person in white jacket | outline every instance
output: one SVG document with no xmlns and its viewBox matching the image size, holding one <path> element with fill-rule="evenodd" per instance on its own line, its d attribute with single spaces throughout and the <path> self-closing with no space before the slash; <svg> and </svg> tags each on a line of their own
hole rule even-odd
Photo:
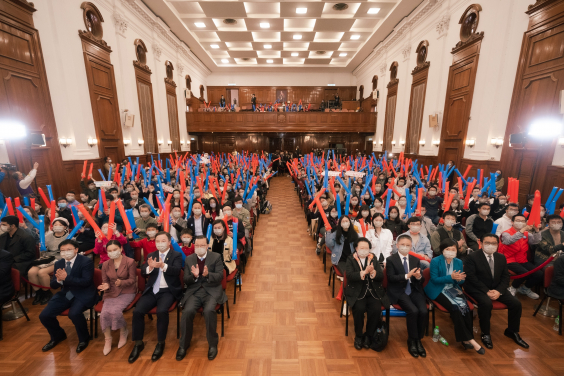
<svg viewBox="0 0 564 376">
<path fill-rule="evenodd" d="M 369 225 L 369 229 L 366 233 L 366 237 L 372 244 L 371 252 L 376 256 L 376 260 L 385 262 L 387 257 L 391 256 L 393 240 L 393 235 L 390 230 L 383 228 L 384 220 L 384 216 L 379 213 L 375 213 L 372 219 L 372 225 Z"/>
<path fill-rule="evenodd" d="M 13 179 L 16 180 L 17 189 L 22 197 L 26 197 L 31 198 L 36 197 L 36 195 L 31 186 L 30 186 L 36 176 L 37 171 L 39 164 L 35 162 L 32 170 L 25 176 L 19 171 L 14 172 L 12 175 Z"/>
<path fill-rule="evenodd" d="M 512 227 L 512 222 L 513 216 L 519 214 L 519 208 L 518 204 L 514 203 L 510 203 L 507 208 L 506 213 L 501 217 L 497 219 L 494 223 L 498 225 L 495 234 L 499 236 L 504 232 Z"/>
</svg>

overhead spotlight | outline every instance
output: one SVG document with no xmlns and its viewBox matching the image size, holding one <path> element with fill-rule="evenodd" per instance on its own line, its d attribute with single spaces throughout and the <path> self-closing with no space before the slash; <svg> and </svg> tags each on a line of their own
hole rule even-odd
<svg viewBox="0 0 564 376">
<path fill-rule="evenodd" d="M 260 23 L 260 28 L 270 28 L 270 24 L 267 22 L 262 22 L 264 23 Z"/>
<path fill-rule="evenodd" d="M 358 40 L 360 37 L 360 35 L 351 35 L 350 39 L 353 40 Z"/>
<path fill-rule="evenodd" d="M 299 53 L 297 52 L 292 52 L 291 55 L 293 57 L 295 57 L 299 56 Z"/>
<path fill-rule="evenodd" d="M 299 14 L 306 14 L 307 12 L 307 8 L 296 8 L 296 13 Z"/>
<path fill-rule="evenodd" d="M 219 47 L 220 46 L 216 44 L 213 44 L 209 46 L 214 49 L 218 49 Z"/>
<path fill-rule="evenodd" d="M 271 49 L 272 47 L 273 46 L 269 44 L 265 44 L 264 47 L 266 49 Z"/>
<path fill-rule="evenodd" d="M 340 53 L 339 55 L 340 57 L 344 57 L 347 56 L 347 53 Z"/>
<path fill-rule="evenodd" d="M 222 59 L 221 62 L 225 64 L 228 64 L 229 62 L 229 60 L 227 59 Z"/>
<path fill-rule="evenodd" d="M 9 121 L 0 121 L 0 139 L 4 140 L 9 139 L 20 139 L 26 137 L 26 129 L 24 125 L 20 123 L 13 121 L 7 120 Z"/>
<path fill-rule="evenodd" d="M 550 118 L 545 118 L 543 119 L 539 119 L 532 123 L 528 131 L 528 135 L 535 138 L 552 138 L 556 137 L 560 135 L 562 131 L 562 121 L 558 119 Z"/>
<path fill-rule="evenodd" d="M 369 8 L 369 11 L 368 9 L 367 14 L 375 14 L 379 13 L 380 9 L 381 8 Z"/>
<path fill-rule="evenodd" d="M 202 22 L 195 22 L 194 25 L 199 28 L 202 28 L 206 27 L 206 24 Z"/>
<path fill-rule="evenodd" d="M 294 34 L 296 35 L 293 35 L 293 39 L 296 40 L 300 40 L 302 39 L 302 35 L 298 34 Z"/>
</svg>

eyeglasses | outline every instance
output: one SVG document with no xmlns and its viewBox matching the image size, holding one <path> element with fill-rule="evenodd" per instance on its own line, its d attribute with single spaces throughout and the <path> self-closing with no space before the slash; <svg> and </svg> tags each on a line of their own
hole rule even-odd
<svg viewBox="0 0 564 376">
<path fill-rule="evenodd" d="M 488 242 L 484 242 L 483 245 L 487 245 L 496 246 L 498 245 L 498 243 Z"/>
</svg>

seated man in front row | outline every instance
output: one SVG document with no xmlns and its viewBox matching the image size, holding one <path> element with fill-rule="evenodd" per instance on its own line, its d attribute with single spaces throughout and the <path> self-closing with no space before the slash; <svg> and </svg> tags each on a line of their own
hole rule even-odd
<svg viewBox="0 0 564 376">
<path fill-rule="evenodd" d="M 181 307 L 184 307 L 181 322 L 181 335 L 179 348 L 175 359 L 181 361 L 185 356 L 191 341 L 193 332 L 193 321 L 198 309 L 202 307 L 206 326 L 206 335 L 209 346 L 208 359 L 213 360 L 218 354 L 217 348 L 218 342 L 216 305 L 225 303 L 227 299 L 222 287 L 224 268 L 220 254 L 208 251 L 208 244 L 206 236 L 196 236 L 195 241 L 195 253 L 186 257 L 184 279 L 187 289 L 180 303 Z"/>
<path fill-rule="evenodd" d="M 481 338 L 486 348 L 492 349 L 493 345 L 490 334 L 490 323 L 492 307 L 492 301 L 497 301 L 508 306 L 508 327 L 503 334 L 512 339 L 520 346 L 529 348 L 528 344 L 522 340 L 519 334 L 522 307 L 520 301 L 508 291 L 510 280 L 506 257 L 498 252 L 499 240 L 498 236 L 493 234 L 487 234 L 481 237 L 482 250 L 471 253 L 465 261 L 464 270 L 466 274 L 464 289 L 477 303 L 479 320 L 482 333 Z"/>
<path fill-rule="evenodd" d="M 78 255 L 79 244 L 73 240 L 68 239 L 61 242 L 58 247 L 62 258 L 54 264 L 54 273 L 51 283 L 51 289 L 57 289 L 61 287 L 60 291 L 53 296 L 39 316 L 40 321 L 50 334 L 50 340 L 41 350 L 45 352 L 52 349 L 59 343 L 67 338 L 65 331 L 60 326 L 56 317 L 69 308 L 68 316 L 75 326 L 79 341 L 76 352 L 80 354 L 89 344 L 89 335 L 87 322 L 83 312 L 96 304 L 98 296 L 94 284 L 94 263 L 89 257 Z"/>
</svg>

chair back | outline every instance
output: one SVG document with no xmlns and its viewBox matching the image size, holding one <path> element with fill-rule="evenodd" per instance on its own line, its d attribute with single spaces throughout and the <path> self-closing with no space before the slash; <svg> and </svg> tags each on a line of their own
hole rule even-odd
<svg viewBox="0 0 564 376">
<path fill-rule="evenodd" d="M 549 266 L 551 267 L 547 267 L 544 272 L 544 288 L 547 289 L 550 285 L 552 281 L 554 272 L 554 266 Z"/>
<path fill-rule="evenodd" d="M 383 278 L 382 285 L 385 290 L 387 290 L 387 282 L 388 284 L 387 277 L 386 269 L 384 266 L 383 271 Z"/>
<path fill-rule="evenodd" d="M 424 280 L 423 283 L 423 287 L 425 287 L 428 283 L 430 279 L 430 266 L 423 271 L 423 276 Z"/>
<path fill-rule="evenodd" d="M 141 269 L 137 268 L 136 271 L 137 278 L 137 282 L 138 292 L 142 294 L 145 289 L 146 285 L 146 281 L 144 276 L 142 274 Z"/>
<path fill-rule="evenodd" d="M 140 262 L 142 257 L 141 255 L 142 251 L 142 248 L 140 247 L 134 247 L 134 259 L 136 262 Z"/>
<path fill-rule="evenodd" d="M 11 269 L 11 279 L 16 293 L 19 293 L 21 285 L 20 280 L 20 273 L 18 269 L 12 268 Z"/>
<path fill-rule="evenodd" d="M 225 290 L 226 290 L 227 286 L 227 281 L 226 277 L 227 277 L 225 269 L 223 269 L 223 274 L 222 285 L 222 289 Z"/>
<path fill-rule="evenodd" d="M 96 288 L 102 284 L 103 283 L 102 276 L 102 272 L 100 269 L 96 268 L 95 267 L 94 272 L 93 281 Z"/>
</svg>

